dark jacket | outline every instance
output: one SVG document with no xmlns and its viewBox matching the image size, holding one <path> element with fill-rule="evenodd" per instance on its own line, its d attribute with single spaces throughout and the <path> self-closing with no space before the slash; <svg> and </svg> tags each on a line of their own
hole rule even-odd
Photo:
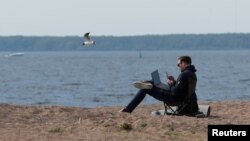
<svg viewBox="0 0 250 141">
<path fill-rule="evenodd" d="M 179 76 L 174 86 L 171 87 L 171 93 L 175 98 L 178 101 L 184 101 L 184 103 L 177 108 L 181 110 L 180 112 L 184 114 L 185 113 L 193 113 L 198 111 L 197 97 L 195 91 L 196 87 L 197 79 L 195 72 L 196 72 L 195 66 L 191 65 L 190 65 L 183 70 Z"/>
</svg>

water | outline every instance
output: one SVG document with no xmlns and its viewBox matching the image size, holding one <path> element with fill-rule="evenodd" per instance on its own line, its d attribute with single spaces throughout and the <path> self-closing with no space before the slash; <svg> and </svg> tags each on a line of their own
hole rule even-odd
<svg viewBox="0 0 250 141">
<path fill-rule="evenodd" d="M 197 69 L 197 75 L 198 79 L 197 90 L 198 99 L 202 101 L 213 100 L 230 100 L 234 99 L 241 100 L 250 99 L 250 76 L 249 72 L 250 68 L 250 51 L 161 51 L 121 52 L 90 52 L 28 52 L 21 56 L 3 57 L 8 53 L 4 52 L 0 52 L 0 103 L 18 104 L 27 105 L 61 105 L 68 106 L 91 107 L 121 105 L 126 105 L 138 90 L 131 85 L 132 81 L 151 79 L 150 73 L 158 68 L 163 82 L 165 81 L 165 71 L 177 77 L 179 73 L 177 66 L 177 58 L 181 55 L 190 55 L 193 59 L 193 63 Z M 146 104 L 159 103 L 148 95 L 142 104 Z"/>
</svg>

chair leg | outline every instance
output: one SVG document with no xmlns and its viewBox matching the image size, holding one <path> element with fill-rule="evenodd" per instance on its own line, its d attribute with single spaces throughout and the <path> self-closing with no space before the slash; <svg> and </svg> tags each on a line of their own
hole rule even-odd
<svg viewBox="0 0 250 141">
<path fill-rule="evenodd" d="M 167 115 L 167 104 L 164 102 L 163 102 L 165 110 L 164 113 L 164 115 Z"/>
</svg>

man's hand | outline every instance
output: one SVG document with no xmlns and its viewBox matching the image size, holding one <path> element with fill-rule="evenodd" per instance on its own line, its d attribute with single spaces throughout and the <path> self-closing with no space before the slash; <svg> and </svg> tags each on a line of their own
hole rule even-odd
<svg viewBox="0 0 250 141">
<path fill-rule="evenodd" d="M 173 86 L 175 84 L 175 80 L 174 76 L 170 75 L 167 77 L 167 83 L 169 86 Z"/>
</svg>

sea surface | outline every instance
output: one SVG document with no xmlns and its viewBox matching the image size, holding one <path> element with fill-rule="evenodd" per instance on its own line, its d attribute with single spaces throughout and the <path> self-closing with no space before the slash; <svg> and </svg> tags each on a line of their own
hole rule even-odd
<svg viewBox="0 0 250 141">
<path fill-rule="evenodd" d="M 198 83 L 196 92 L 199 101 L 237 100 L 250 100 L 250 50 L 232 51 L 140 51 L 93 51 L 71 52 L 25 52 L 21 55 L 7 56 L 10 52 L 0 52 L 0 103 L 5 103 L 21 105 L 61 105 L 66 106 L 89 107 L 91 108 L 101 106 L 125 106 L 131 100 L 138 90 L 132 86 L 132 82 L 138 80 L 147 80 L 151 79 L 150 73 L 156 69 L 160 72 L 162 82 L 165 82 L 165 71 L 177 77 L 180 72 L 177 66 L 177 58 L 181 55 L 190 55 L 197 70 Z M 148 95 L 141 104 L 147 104 L 160 103 Z"/>
</svg>

